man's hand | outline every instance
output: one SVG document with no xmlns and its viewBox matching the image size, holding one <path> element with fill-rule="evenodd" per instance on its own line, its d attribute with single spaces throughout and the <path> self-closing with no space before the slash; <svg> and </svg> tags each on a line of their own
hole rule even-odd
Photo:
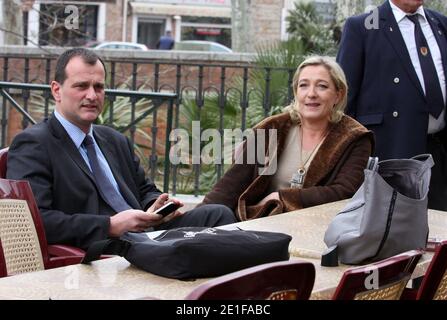
<svg viewBox="0 0 447 320">
<path fill-rule="evenodd" d="M 110 224 L 109 235 L 113 237 L 118 237 L 127 231 L 138 232 L 145 231 L 147 228 L 155 226 L 168 221 L 178 216 L 183 215 L 178 210 L 164 217 L 158 214 L 152 213 L 156 210 L 164 205 L 169 200 L 179 205 L 180 208 L 184 204 L 175 199 L 169 199 L 168 194 L 161 194 L 147 211 L 131 209 L 120 212 L 110 218 Z"/>
<path fill-rule="evenodd" d="M 169 195 L 165 193 L 162 193 L 157 199 L 152 205 L 152 206 L 147 209 L 147 213 L 162 217 L 162 216 L 158 214 L 153 214 L 156 210 L 160 208 L 168 202 L 172 202 L 178 206 L 179 208 L 183 206 L 184 204 L 180 201 L 176 199 L 173 198 L 169 199 Z M 182 215 L 178 210 L 177 210 L 164 217 L 160 223 L 166 222 L 177 216 Z"/>
</svg>

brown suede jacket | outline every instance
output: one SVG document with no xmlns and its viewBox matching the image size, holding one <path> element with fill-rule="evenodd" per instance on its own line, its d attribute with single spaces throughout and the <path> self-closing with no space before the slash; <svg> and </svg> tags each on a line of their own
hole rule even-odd
<svg viewBox="0 0 447 320">
<path fill-rule="evenodd" d="M 302 189 L 292 188 L 278 190 L 281 201 L 271 200 L 261 207 L 255 205 L 267 195 L 273 175 L 260 174 L 265 164 L 247 164 L 247 160 L 242 164 L 233 164 L 230 168 L 205 197 L 202 204 L 213 203 L 226 205 L 233 210 L 238 218 L 242 221 L 318 205 L 352 197 L 363 181 L 364 177 L 363 171 L 373 150 L 374 142 L 373 134 L 355 120 L 345 115 L 339 123 L 333 124 L 328 135 L 316 154 L 308 169 Z M 277 143 L 278 147 L 274 155 L 268 155 L 268 143 L 265 143 L 264 151 L 267 157 L 277 156 L 277 162 L 282 153 L 286 138 L 293 123 L 289 113 L 268 117 L 253 129 L 265 129 L 265 136 L 268 141 L 268 129 L 277 129 Z M 244 144 L 243 159 L 247 159 L 247 143 Z"/>
</svg>

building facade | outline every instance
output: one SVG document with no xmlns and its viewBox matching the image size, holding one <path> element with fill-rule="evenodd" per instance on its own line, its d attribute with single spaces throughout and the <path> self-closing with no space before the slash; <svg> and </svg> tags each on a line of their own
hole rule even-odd
<svg viewBox="0 0 447 320">
<path fill-rule="evenodd" d="M 131 24 L 129 41 L 137 42 L 146 44 L 149 48 L 153 48 L 161 35 L 167 31 L 171 31 L 176 41 L 185 40 L 200 40 L 213 41 L 231 47 L 231 0 L 177 0 L 173 1 L 153 0 L 136 0 L 134 1 L 129 1 L 131 13 Z"/>
<path fill-rule="evenodd" d="M 150 48 L 154 48 L 161 35 L 168 31 L 172 32 L 176 40 L 205 40 L 218 42 L 231 47 L 231 0 L 173 0 L 169 1 L 157 0 L 111 0 L 81 1 L 72 0 L 63 2 L 51 0 L 35 0 L 31 10 L 26 13 L 26 33 L 29 40 L 27 44 L 31 46 L 38 44 L 42 45 L 73 46 L 84 45 L 93 41 L 126 41 L 144 43 Z"/>
<path fill-rule="evenodd" d="M 176 41 L 185 40 L 204 40 L 217 42 L 241 52 L 254 52 L 257 46 L 270 42 L 287 39 L 287 27 L 285 22 L 289 10 L 293 9 L 295 2 L 308 0 L 70 0 L 66 1 L 46 0 L 7 0 L 27 3 L 27 9 L 23 11 L 23 33 L 25 37 L 24 43 L 30 46 L 44 46 L 48 45 L 61 46 L 82 46 L 91 42 L 114 41 L 126 41 L 146 44 L 150 48 L 155 48 L 158 39 L 168 31 L 171 31 Z M 343 2 L 355 0 L 313 0 L 317 5 L 317 9 L 327 22 L 332 20 L 335 14 L 335 1 Z M 0 31 L 0 41 L 3 35 Z"/>
</svg>

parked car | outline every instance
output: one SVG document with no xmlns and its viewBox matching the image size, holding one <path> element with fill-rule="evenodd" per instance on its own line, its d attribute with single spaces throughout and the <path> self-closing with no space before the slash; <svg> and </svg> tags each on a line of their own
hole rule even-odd
<svg viewBox="0 0 447 320">
<path fill-rule="evenodd" d="M 178 50 L 199 51 L 220 52 L 224 52 L 231 53 L 232 51 L 231 49 L 219 43 L 215 42 L 208 41 L 190 40 L 186 40 L 184 41 L 176 42 L 174 46 L 174 50 Z"/>
<path fill-rule="evenodd" d="M 130 50 L 140 50 L 147 51 L 148 49 L 146 45 L 138 43 L 126 42 L 115 41 L 112 41 L 108 42 L 98 42 L 92 43 L 85 45 L 88 47 L 96 50 L 107 49 L 111 49 Z"/>
</svg>

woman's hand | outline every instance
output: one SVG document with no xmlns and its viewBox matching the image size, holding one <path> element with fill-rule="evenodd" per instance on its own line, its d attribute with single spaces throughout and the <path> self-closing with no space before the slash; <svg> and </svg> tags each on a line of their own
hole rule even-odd
<svg viewBox="0 0 447 320">
<path fill-rule="evenodd" d="M 264 205 L 268 201 L 272 199 L 279 200 L 280 200 L 279 195 L 279 193 L 278 192 L 275 192 L 271 193 L 264 198 L 259 202 L 258 203 L 257 205 Z"/>
</svg>

